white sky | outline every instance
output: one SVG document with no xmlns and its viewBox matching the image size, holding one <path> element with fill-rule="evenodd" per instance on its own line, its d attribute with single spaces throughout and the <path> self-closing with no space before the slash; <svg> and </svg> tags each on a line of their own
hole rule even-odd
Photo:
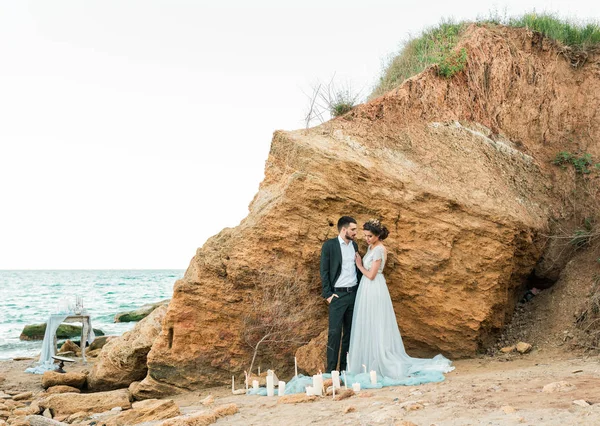
<svg viewBox="0 0 600 426">
<path fill-rule="evenodd" d="M 600 19 L 600 1 L 572 1 L 514 0 L 502 2 L 466 1 L 268 1 L 264 0 L 244 1 L 38 1 L 0 0 L 0 269 L 186 268 L 197 247 L 223 228 L 236 226 L 247 214 L 247 206 L 259 187 L 273 130 L 301 128 L 308 103 L 305 93 L 317 79 L 326 81 L 333 75 L 368 94 L 378 77 L 383 59 L 394 52 L 404 38 L 449 17 L 473 19 L 495 9 L 514 15 L 533 10 L 557 12 L 568 17 Z"/>
</svg>

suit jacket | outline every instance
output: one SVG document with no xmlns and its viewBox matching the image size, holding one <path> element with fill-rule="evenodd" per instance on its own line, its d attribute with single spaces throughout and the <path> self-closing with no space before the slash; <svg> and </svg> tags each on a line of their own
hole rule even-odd
<svg viewBox="0 0 600 426">
<path fill-rule="evenodd" d="M 342 261 L 342 254 L 340 245 L 337 235 L 335 238 L 327 240 L 322 247 L 320 265 L 320 274 L 322 282 L 322 296 L 325 298 L 329 298 L 334 292 L 334 285 L 341 273 Z M 362 274 L 356 267 L 357 277 L 357 282 L 360 283 Z M 354 240 L 353 243 L 355 251 L 358 252 L 358 245 Z"/>
</svg>

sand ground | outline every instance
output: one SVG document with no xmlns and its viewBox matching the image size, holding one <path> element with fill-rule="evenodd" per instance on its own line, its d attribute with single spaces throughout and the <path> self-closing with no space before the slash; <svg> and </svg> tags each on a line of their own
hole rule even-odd
<svg viewBox="0 0 600 426">
<path fill-rule="evenodd" d="M 342 401 L 334 401 L 329 397 L 312 402 L 295 404 L 280 404 L 277 397 L 243 396 L 232 395 L 229 387 L 220 387 L 187 393 L 173 397 L 184 413 L 208 409 L 200 402 L 210 394 L 216 399 L 212 406 L 234 402 L 240 408 L 237 414 L 219 420 L 217 424 L 246 425 L 306 425 L 310 424 L 351 425 L 394 425 L 409 421 L 418 426 L 449 425 L 600 425 L 600 357 L 570 352 L 538 350 L 526 355 L 512 354 L 455 361 L 456 370 L 447 375 L 447 380 L 441 383 L 363 391 L 358 395 Z M 0 361 L 0 375 L 6 377 L 0 388 L 9 392 L 30 390 L 41 393 L 40 377 L 22 372 L 32 361 Z M 541 390 L 546 384 L 563 381 L 575 386 L 568 390 L 549 393 Z M 79 362 L 68 370 L 79 371 L 92 368 Z M 586 400 L 590 406 L 574 405 L 575 400 Z"/>
</svg>

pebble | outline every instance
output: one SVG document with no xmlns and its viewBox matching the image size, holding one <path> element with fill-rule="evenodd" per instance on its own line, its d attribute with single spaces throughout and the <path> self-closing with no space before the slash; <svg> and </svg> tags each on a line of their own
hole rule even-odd
<svg viewBox="0 0 600 426">
<path fill-rule="evenodd" d="M 509 414 L 514 413 L 517 411 L 514 407 L 510 406 L 504 406 L 500 408 L 504 411 L 505 414 Z"/>
<path fill-rule="evenodd" d="M 559 382 L 555 382 L 548 384 L 543 387 L 542 392 L 547 393 L 562 392 L 566 392 L 576 389 L 575 385 L 572 384 L 565 381 L 561 381 Z"/>
<path fill-rule="evenodd" d="M 576 405 L 583 407 L 587 407 L 591 405 L 586 401 L 584 400 L 575 400 L 574 399 L 573 404 Z"/>
<path fill-rule="evenodd" d="M 349 406 L 344 409 L 344 414 L 346 414 L 351 413 L 356 411 L 356 407 L 352 406 Z"/>
<path fill-rule="evenodd" d="M 204 405 L 206 406 L 211 404 L 214 403 L 214 398 L 211 394 L 201 401 L 202 405 Z"/>
</svg>

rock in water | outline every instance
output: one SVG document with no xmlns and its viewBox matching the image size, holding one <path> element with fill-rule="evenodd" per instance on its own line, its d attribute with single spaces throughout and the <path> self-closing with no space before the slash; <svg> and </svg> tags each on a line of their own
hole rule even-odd
<svg viewBox="0 0 600 426">
<path fill-rule="evenodd" d="M 121 312 L 116 314 L 114 320 L 115 323 L 120 322 L 130 322 L 139 321 L 146 317 L 151 313 L 157 308 L 164 305 L 168 304 L 170 300 L 164 300 L 157 303 L 151 304 L 147 304 L 135 310 L 125 312 Z"/>
<path fill-rule="evenodd" d="M 31 324 L 25 326 L 20 336 L 20 340 L 43 340 L 46 328 L 46 323 L 39 324 Z M 58 328 L 56 333 L 57 339 L 68 339 L 81 336 L 82 327 L 77 325 L 67 324 L 61 324 Z M 94 328 L 94 332 L 96 336 L 102 336 L 105 334 L 102 330 Z"/>
<path fill-rule="evenodd" d="M 282 341 L 309 342 L 327 329 L 327 308 L 320 294 L 319 259 L 322 242 L 337 235 L 336 220 L 343 214 L 351 214 L 360 224 L 375 216 L 388 226 L 386 278 L 408 354 L 418 357 L 442 353 L 452 358 L 475 355 L 479 347 L 488 345 L 511 316 L 523 285 L 542 256 L 549 221 L 561 204 L 560 194 L 567 193 L 574 180 L 558 179 L 551 161 L 559 151 L 579 152 L 578 141 L 565 138 L 565 129 L 577 130 L 584 124 L 590 151 L 599 152 L 600 122 L 595 115 L 599 109 L 600 82 L 591 66 L 574 70 L 553 46 L 538 50 L 529 32 L 509 28 L 491 29 L 473 25 L 461 35 L 461 44 L 470 53 L 466 70 L 452 79 L 440 78 L 433 67 L 408 80 L 393 91 L 354 108 L 351 112 L 313 129 L 274 133 L 263 180 L 245 218 L 237 227 L 224 229 L 196 252 L 183 278 L 176 283 L 161 332 L 148 356 L 149 377 L 167 386 L 193 388 L 227 383 L 248 368 L 256 343 L 275 327 Z M 302 343 L 266 346 L 261 362 L 284 376 L 293 374 L 293 357 Z M 362 241 L 359 252 L 366 253 Z"/>
<path fill-rule="evenodd" d="M 132 382 L 141 380 L 146 376 L 147 368 L 147 355 L 155 339 L 161 331 L 161 324 L 167 309 L 167 306 L 161 306 L 137 324 L 131 331 L 127 332 L 120 337 L 111 339 L 102 349 L 95 363 L 88 379 L 88 387 L 93 390 L 104 390 L 128 387 Z"/>
</svg>

